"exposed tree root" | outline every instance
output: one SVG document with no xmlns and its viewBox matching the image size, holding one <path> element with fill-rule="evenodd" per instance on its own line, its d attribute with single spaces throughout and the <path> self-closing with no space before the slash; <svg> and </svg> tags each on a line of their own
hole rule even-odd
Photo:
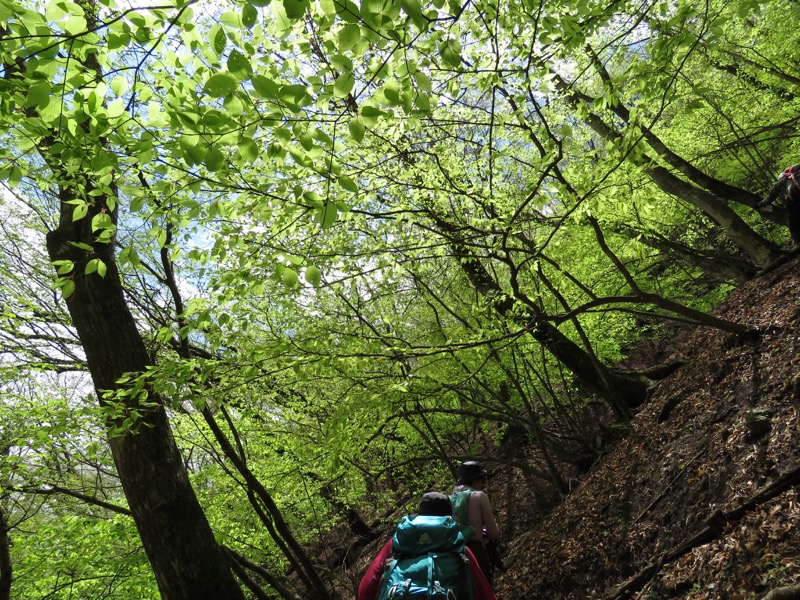
<svg viewBox="0 0 800 600">
<path fill-rule="evenodd" d="M 790 586 L 777 588 L 768 593 L 762 600 L 800 600 L 800 585 L 795 586 Z"/>
</svg>

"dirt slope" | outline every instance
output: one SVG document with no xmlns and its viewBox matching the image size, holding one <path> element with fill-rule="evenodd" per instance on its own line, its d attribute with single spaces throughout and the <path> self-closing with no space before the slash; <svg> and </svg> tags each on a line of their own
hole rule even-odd
<svg viewBox="0 0 800 600">
<path fill-rule="evenodd" d="M 742 507 L 750 498 L 800 466 L 800 263 L 793 262 L 736 290 L 715 314 L 759 328 L 762 333 L 748 340 L 705 327 L 689 331 L 673 342 L 668 360 L 681 359 L 685 365 L 658 385 L 653 395 L 633 420 L 628 434 L 595 463 L 566 500 L 543 517 L 535 514 L 535 498 L 510 470 L 501 469 L 492 484 L 492 499 L 511 539 L 506 542 L 506 558 L 511 567 L 495 581 L 499 600 L 612 599 L 621 586 L 654 562 L 652 570 L 635 580 L 619 598 L 740 600 L 762 598 L 770 589 L 800 583 L 800 489 L 794 479 L 770 501 L 759 499 Z M 667 555 L 701 532 L 705 534 L 692 549 Z M 748 427 L 748 419 L 763 422 L 766 432 Z"/>
</svg>

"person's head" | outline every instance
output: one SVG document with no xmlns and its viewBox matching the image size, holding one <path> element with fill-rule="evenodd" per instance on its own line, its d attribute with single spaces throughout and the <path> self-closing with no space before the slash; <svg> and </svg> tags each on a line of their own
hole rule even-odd
<svg viewBox="0 0 800 600">
<path fill-rule="evenodd" d="M 466 485 L 473 486 L 477 483 L 485 483 L 487 472 L 478 461 L 466 461 L 459 465 L 458 470 L 458 485 Z"/>
<path fill-rule="evenodd" d="M 423 495 L 420 501 L 417 513 L 418 515 L 437 516 L 452 516 L 452 506 L 449 496 L 436 492 L 428 492 Z"/>
<path fill-rule="evenodd" d="M 800 163 L 786 168 L 781 175 L 778 182 L 784 181 L 788 181 L 789 183 L 788 189 L 795 188 L 795 189 L 800 188 Z"/>
</svg>

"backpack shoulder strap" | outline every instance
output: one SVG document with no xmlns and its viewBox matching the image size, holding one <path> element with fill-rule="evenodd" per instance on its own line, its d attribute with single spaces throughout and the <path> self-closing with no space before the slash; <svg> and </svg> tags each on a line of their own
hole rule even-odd
<svg viewBox="0 0 800 600">
<path fill-rule="evenodd" d="M 466 588 L 468 595 L 468 600 L 474 600 L 474 592 L 473 579 L 472 574 L 470 570 L 470 560 L 465 550 L 464 552 L 460 554 L 462 561 L 462 566 L 464 573 L 464 584 Z"/>
<path fill-rule="evenodd" d="M 378 595 L 376 596 L 376 600 L 387 600 L 393 597 L 396 592 L 396 586 L 388 586 L 392 573 L 398 565 L 399 559 L 396 555 L 392 560 L 389 568 L 385 569 L 380 581 Z"/>
</svg>

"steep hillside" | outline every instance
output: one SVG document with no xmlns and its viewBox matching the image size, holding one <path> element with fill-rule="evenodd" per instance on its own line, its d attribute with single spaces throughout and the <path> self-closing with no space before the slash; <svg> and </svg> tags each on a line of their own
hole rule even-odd
<svg viewBox="0 0 800 600">
<path fill-rule="evenodd" d="M 564 502 L 538 520 L 534 527 L 506 542 L 507 569 L 496 584 L 500 600 L 545 599 L 718 599 L 741 600 L 761 598 L 771 589 L 800 583 L 800 377 L 800 263 L 794 261 L 739 288 L 715 313 L 722 317 L 751 325 L 761 333 L 746 339 L 708 328 L 693 329 L 670 341 L 669 355 L 659 357 L 661 362 L 682 360 L 683 366 L 657 386 L 651 398 L 632 421 L 629 431 L 594 465 Z M 512 519 L 533 520 L 531 494 L 510 494 L 516 475 L 501 469 L 492 485 L 494 501 L 507 528 Z"/>
<path fill-rule="evenodd" d="M 749 600 L 761 599 L 771 590 L 800 584 L 800 304 L 800 260 L 796 260 L 740 287 L 714 312 L 719 316 L 749 325 L 758 333 L 744 338 L 705 327 L 689 329 L 660 341 L 644 340 L 628 367 L 642 370 L 680 361 L 683 366 L 661 382 L 626 430 L 584 474 L 573 478 L 574 489 L 562 503 L 524 472 L 504 464 L 525 461 L 533 468 L 539 467 L 535 448 L 515 438 L 498 450 L 505 455 L 492 456 L 490 494 L 505 535 L 503 548 L 507 570 L 496 578 L 498 600 L 610 600 L 614 599 Z M 386 531 L 363 550 L 346 573 L 353 587 L 400 513 L 380 519 Z"/>
</svg>

